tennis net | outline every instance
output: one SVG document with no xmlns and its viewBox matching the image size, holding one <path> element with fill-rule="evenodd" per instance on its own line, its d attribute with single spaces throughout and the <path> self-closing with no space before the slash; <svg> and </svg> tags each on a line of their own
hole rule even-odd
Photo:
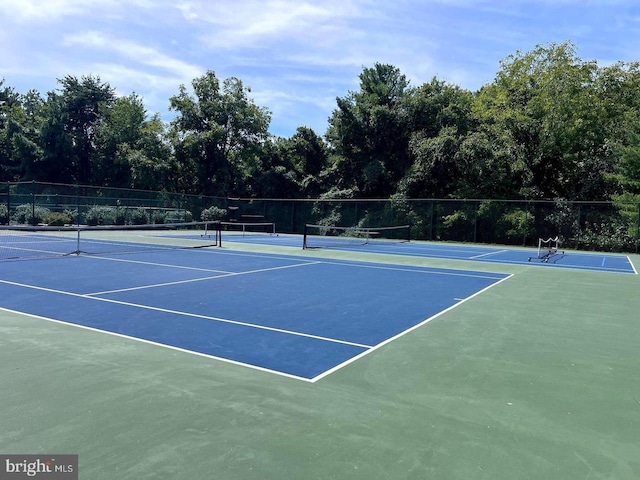
<svg viewBox="0 0 640 480">
<path fill-rule="evenodd" d="M 220 237 L 229 240 L 241 241 L 244 238 L 254 236 L 276 236 L 276 227 L 274 222 L 237 222 L 219 221 Z"/>
<path fill-rule="evenodd" d="M 85 254 L 89 255 L 131 253 L 153 250 L 165 250 L 220 246 L 220 222 L 189 222 L 170 224 L 111 226 L 43 226 L 9 225 L 0 226 L 0 260 L 31 259 Z"/>
<path fill-rule="evenodd" d="M 375 243 L 398 243 L 410 241 L 410 225 L 377 227 L 349 227 L 306 224 L 304 228 L 303 244 L 303 248 L 345 248 L 372 244 Z"/>
</svg>

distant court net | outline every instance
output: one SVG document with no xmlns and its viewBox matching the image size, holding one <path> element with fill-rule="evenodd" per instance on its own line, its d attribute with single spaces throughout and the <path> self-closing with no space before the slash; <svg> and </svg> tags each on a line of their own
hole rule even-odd
<svg viewBox="0 0 640 480">
<path fill-rule="evenodd" d="M 219 225 L 221 236 L 221 240 L 223 239 L 239 241 L 243 238 L 254 236 L 276 236 L 276 227 L 274 222 L 236 222 L 220 221 Z"/>
<path fill-rule="evenodd" d="M 308 224 L 304 226 L 303 249 L 314 248 L 346 248 L 372 244 L 395 243 L 410 242 L 410 225 L 380 227 L 374 228 L 366 227 L 352 227 L 330 226 Z"/>
<path fill-rule="evenodd" d="M 67 226 L 63 227 L 18 225 L 14 226 L 0 226 L 0 260 L 31 259 L 85 254 L 89 255 L 131 253 L 153 250 L 166 250 L 220 246 L 220 222 L 191 222 L 186 223 L 151 225 L 103 226 Z"/>
</svg>

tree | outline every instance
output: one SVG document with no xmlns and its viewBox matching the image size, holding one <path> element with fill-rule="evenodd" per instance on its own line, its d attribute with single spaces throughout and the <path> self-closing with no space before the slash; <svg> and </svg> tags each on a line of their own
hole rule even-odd
<svg viewBox="0 0 640 480">
<path fill-rule="evenodd" d="M 405 98 L 408 92 L 409 82 L 399 69 L 390 65 L 376 63 L 373 68 L 365 68 L 360 75 L 360 92 L 351 92 L 345 97 L 337 99 L 337 108 L 330 117 L 327 138 L 332 150 L 331 170 L 336 190 L 350 191 L 352 196 L 369 197 L 386 197 L 395 191 L 396 185 L 412 161 L 408 153 L 409 136 L 405 106 Z"/>
<path fill-rule="evenodd" d="M 477 187 L 472 174 L 474 167 L 467 159 L 460 156 L 460 149 L 473 124 L 471 117 L 472 93 L 434 78 L 430 82 L 412 90 L 406 101 L 406 111 L 410 120 L 407 124 L 410 135 L 409 150 L 414 161 L 399 184 L 398 191 L 407 197 L 442 198 L 457 195 L 460 191 L 471 192 Z"/>
<path fill-rule="evenodd" d="M 484 131 L 502 145 L 511 144 L 513 173 L 522 180 L 517 196 L 542 199 L 563 198 L 579 200 L 595 200 L 609 197 L 612 187 L 606 180 L 612 164 L 607 142 L 612 121 L 603 98 L 598 93 L 597 82 L 599 71 L 595 61 L 585 62 L 576 57 L 574 44 L 566 43 L 539 47 L 528 53 L 517 52 L 503 60 L 495 81 L 480 91 L 474 106 L 474 111 Z"/>
<path fill-rule="evenodd" d="M 92 160 L 92 173 L 93 183 L 97 185 L 120 187 L 131 187 L 131 173 L 128 156 L 139 139 L 141 130 L 146 114 L 142 100 L 138 95 L 133 94 L 127 97 L 120 97 L 115 100 L 109 109 L 105 111 L 102 121 L 96 126 L 95 137 L 95 154 Z"/>
<path fill-rule="evenodd" d="M 328 154 L 327 147 L 323 140 L 311 129 L 307 127 L 298 127 L 295 134 L 291 137 L 287 139 L 280 139 L 276 144 L 279 154 L 284 160 L 284 164 L 290 164 L 299 185 L 299 189 L 298 193 L 308 197 L 316 197 L 323 193 L 325 187 L 323 184 L 321 172 L 327 168 L 328 164 Z"/>
<path fill-rule="evenodd" d="M 184 171 L 189 174 L 183 179 L 189 183 L 183 187 L 193 193 L 212 195 L 225 195 L 238 194 L 243 190 L 247 174 L 258 160 L 262 149 L 269 136 L 270 113 L 266 108 L 258 107 L 248 96 L 250 89 L 245 87 L 239 79 L 231 77 L 223 81 L 222 87 L 213 70 L 191 81 L 195 97 L 189 93 L 183 84 L 180 88 L 179 94 L 170 98 L 170 108 L 176 111 L 177 115 L 172 124 L 176 156 Z"/>
<path fill-rule="evenodd" d="M 3 87 L 4 80 L 0 80 L 0 181 L 15 181 L 20 179 L 24 172 L 24 163 L 29 154 L 27 150 L 33 146 L 34 125 L 32 119 L 37 118 L 37 110 L 39 106 L 35 101 L 31 101 L 36 95 L 33 91 L 26 95 L 27 105 L 23 105 L 23 97 L 9 87 Z"/>
<path fill-rule="evenodd" d="M 25 179 L 61 183 L 73 183 L 78 181 L 77 171 L 78 159 L 73 137 L 68 131 L 67 125 L 68 115 L 62 97 L 54 92 L 49 92 L 43 107 L 43 117 L 39 140 L 39 144 L 42 150 L 42 157 L 31 157 L 25 169 Z"/>
<path fill-rule="evenodd" d="M 98 76 L 84 76 L 80 79 L 69 75 L 57 81 L 62 85 L 61 96 L 62 106 L 65 117 L 65 131 L 71 138 L 77 163 L 76 168 L 75 181 L 81 184 L 91 183 L 92 177 L 92 159 L 96 149 L 95 143 L 97 128 L 104 119 L 106 113 L 112 106 L 115 99 L 114 89 L 108 84 L 102 82 Z"/>
<path fill-rule="evenodd" d="M 180 183 L 177 179 L 178 167 L 172 154 L 171 146 L 168 140 L 166 124 L 161 119 L 157 112 L 149 119 L 144 121 L 140 129 L 138 139 L 125 156 L 130 172 L 130 186 L 133 188 L 177 191 Z M 130 145 L 125 144 L 128 150 Z"/>
<path fill-rule="evenodd" d="M 157 113 L 149 120 L 141 97 L 135 94 L 124 97 L 119 97 L 105 113 L 103 121 L 96 127 L 96 153 L 92 167 L 94 183 L 99 185 L 149 189 L 162 189 L 170 186 L 169 173 L 173 164 L 170 145 L 167 137 L 165 125 Z"/>
</svg>

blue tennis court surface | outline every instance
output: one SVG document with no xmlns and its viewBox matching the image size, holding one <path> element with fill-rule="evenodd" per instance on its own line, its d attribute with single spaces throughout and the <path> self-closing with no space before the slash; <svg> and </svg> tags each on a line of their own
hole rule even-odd
<svg viewBox="0 0 640 480">
<path fill-rule="evenodd" d="M 0 308 L 132 338 L 310 381 L 315 381 L 508 278 L 506 274 L 316 259 L 304 257 L 240 253 L 213 249 L 195 249 L 107 256 L 76 256 L 43 260 L 8 261 L 0 264 Z"/>
<path fill-rule="evenodd" d="M 534 266 L 540 266 L 621 273 L 638 274 L 635 268 L 628 256 L 620 254 L 610 254 L 574 251 L 565 251 L 551 257 L 548 262 L 542 262 L 536 258 L 538 251 L 533 248 L 517 248 L 468 244 L 458 244 L 439 242 L 412 242 L 405 243 L 381 242 L 358 246 L 345 242 L 344 249 L 366 253 L 376 253 L 457 260 L 468 260 L 493 263 L 510 264 L 526 264 Z M 228 235 L 225 240 L 231 242 L 241 242 L 268 245 L 276 245 L 294 247 L 302 247 L 301 235 L 280 235 L 276 236 L 264 235 Z M 332 248 L 340 248 L 335 241 Z"/>
</svg>

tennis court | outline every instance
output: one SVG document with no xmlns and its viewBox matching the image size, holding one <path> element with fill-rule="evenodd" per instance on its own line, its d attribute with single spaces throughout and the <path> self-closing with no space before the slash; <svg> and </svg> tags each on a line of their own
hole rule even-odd
<svg viewBox="0 0 640 480">
<path fill-rule="evenodd" d="M 392 241 L 379 241 L 367 239 L 355 242 L 351 239 L 313 236 L 310 244 L 322 248 L 328 248 L 363 253 L 399 255 L 417 257 L 421 257 L 503 264 L 527 264 L 538 266 L 637 274 L 635 267 L 627 255 L 564 250 L 545 261 L 536 258 L 539 253 L 536 248 L 524 248 L 438 242 Z M 300 235 L 267 235 L 256 232 L 239 235 L 227 235 L 226 240 L 230 242 L 277 246 L 301 247 L 303 241 Z"/>
<path fill-rule="evenodd" d="M 266 254 L 230 253 L 219 250 L 188 249 L 184 250 L 158 250 L 126 255 L 82 255 L 69 258 L 7 262 L 3 267 L 0 283 L 0 308 L 129 337 L 308 380 L 315 380 L 460 303 L 509 276 L 500 274 L 415 267 L 397 267 L 373 263 L 315 260 L 299 257 Z M 107 252 L 118 249 L 106 247 Z"/>
<path fill-rule="evenodd" d="M 568 269 L 520 258 L 520 250 L 468 245 L 434 245 L 414 242 L 361 249 L 301 249 L 300 238 L 273 235 L 224 237 L 221 249 L 216 240 L 191 232 L 140 231 L 127 240 L 99 231 L 95 239 L 75 243 L 73 232 L 39 236 L 38 258 L 0 261 L 0 402 L 0 450 L 9 453 L 57 452 L 79 454 L 80 478 L 183 478 L 264 479 L 386 478 L 493 479 L 638 478 L 637 437 L 640 420 L 640 391 L 638 383 L 637 313 L 640 309 L 638 256 L 590 254 L 593 264 Z M 569 251 L 558 261 L 579 255 Z M 84 254 L 60 256 L 78 250 Z"/>
</svg>

